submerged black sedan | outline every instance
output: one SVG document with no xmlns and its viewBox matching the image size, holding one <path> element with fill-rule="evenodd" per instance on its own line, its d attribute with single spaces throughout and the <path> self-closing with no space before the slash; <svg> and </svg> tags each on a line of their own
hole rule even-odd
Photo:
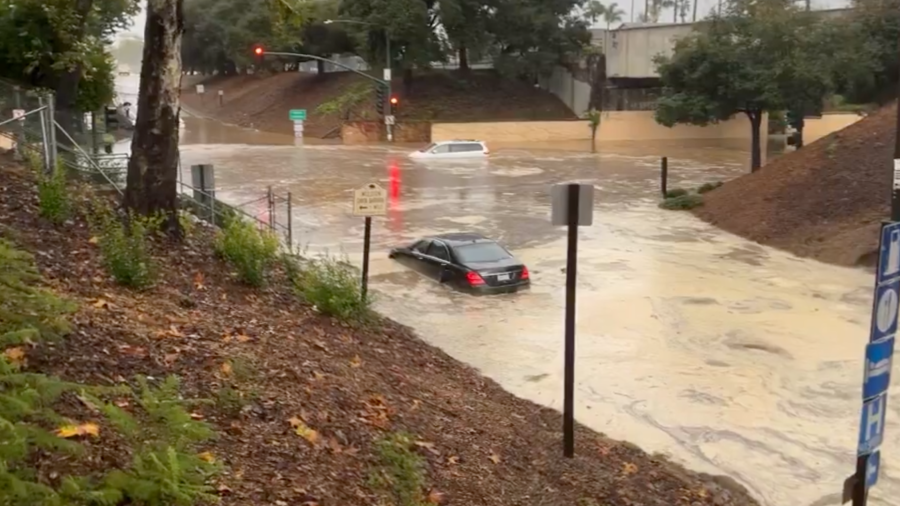
<svg viewBox="0 0 900 506">
<path fill-rule="evenodd" d="M 390 258 L 398 259 L 424 274 L 463 291 L 486 294 L 514 292 L 530 285 L 530 277 L 527 267 L 519 261 L 508 251 L 496 242 L 477 234 L 467 233 L 453 233 L 424 238 L 406 247 L 394 248 L 390 253 Z"/>
</svg>

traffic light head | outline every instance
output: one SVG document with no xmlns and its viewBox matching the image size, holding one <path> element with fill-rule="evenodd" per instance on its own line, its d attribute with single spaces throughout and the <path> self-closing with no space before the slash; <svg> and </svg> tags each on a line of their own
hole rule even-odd
<svg viewBox="0 0 900 506">
<path fill-rule="evenodd" d="M 392 96 L 390 99 L 390 103 L 393 107 L 394 106 L 398 105 L 399 101 L 397 97 L 396 96 Z"/>
<path fill-rule="evenodd" d="M 260 46 L 258 46 L 254 48 L 254 51 L 255 55 L 260 56 L 262 56 L 264 51 L 262 47 Z"/>
</svg>

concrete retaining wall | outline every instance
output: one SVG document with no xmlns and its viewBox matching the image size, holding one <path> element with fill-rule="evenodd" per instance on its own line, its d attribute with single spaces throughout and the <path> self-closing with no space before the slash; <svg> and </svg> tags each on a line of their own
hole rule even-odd
<svg viewBox="0 0 900 506">
<path fill-rule="evenodd" d="M 383 142 L 386 138 L 385 126 L 379 121 L 353 121 L 342 124 L 341 129 L 341 136 L 344 144 L 361 144 Z M 399 121 L 393 128 L 394 141 L 400 143 L 417 143 L 430 142 L 431 136 L 431 123 L 423 121 Z"/>
<path fill-rule="evenodd" d="M 804 123 L 803 140 L 805 144 L 809 144 L 836 131 L 843 129 L 859 121 L 864 117 L 854 113 L 825 113 L 819 118 L 805 118 Z"/>
<path fill-rule="evenodd" d="M 749 139 L 751 135 L 749 120 L 743 114 L 728 121 L 704 127 L 681 125 L 670 128 L 657 124 L 652 111 L 611 111 L 604 114 L 597 136 L 598 142 L 611 141 L 640 141 L 694 139 Z M 488 142 L 505 143 L 557 142 L 590 140 L 590 128 L 587 121 L 580 120 L 564 121 L 496 122 L 470 123 L 433 123 L 431 130 L 431 141 L 459 139 L 476 139 Z"/>
</svg>

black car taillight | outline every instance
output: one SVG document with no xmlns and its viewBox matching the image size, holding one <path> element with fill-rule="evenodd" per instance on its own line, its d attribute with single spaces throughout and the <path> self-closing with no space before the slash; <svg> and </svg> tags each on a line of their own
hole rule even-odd
<svg viewBox="0 0 900 506">
<path fill-rule="evenodd" d="M 478 286 L 486 284 L 484 280 L 477 272 L 469 271 L 466 276 L 468 283 L 472 286 Z"/>
</svg>

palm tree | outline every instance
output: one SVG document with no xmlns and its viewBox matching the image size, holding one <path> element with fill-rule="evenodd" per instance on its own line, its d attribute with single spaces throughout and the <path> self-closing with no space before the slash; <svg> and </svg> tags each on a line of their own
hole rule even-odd
<svg viewBox="0 0 900 506">
<path fill-rule="evenodd" d="M 591 0 L 587 5 L 584 10 L 584 15 L 586 19 L 590 20 L 592 24 L 596 23 L 598 19 L 604 17 L 606 11 L 606 7 L 603 3 L 598 0 Z"/>
<path fill-rule="evenodd" d="M 623 19 L 625 12 L 619 8 L 617 3 L 614 2 L 609 5 L 605 7 L 605 10 L 603 14 L 603 18 L 606 24 L 608 32 L 611 24 L 621 22 Z"/>
</svg>

